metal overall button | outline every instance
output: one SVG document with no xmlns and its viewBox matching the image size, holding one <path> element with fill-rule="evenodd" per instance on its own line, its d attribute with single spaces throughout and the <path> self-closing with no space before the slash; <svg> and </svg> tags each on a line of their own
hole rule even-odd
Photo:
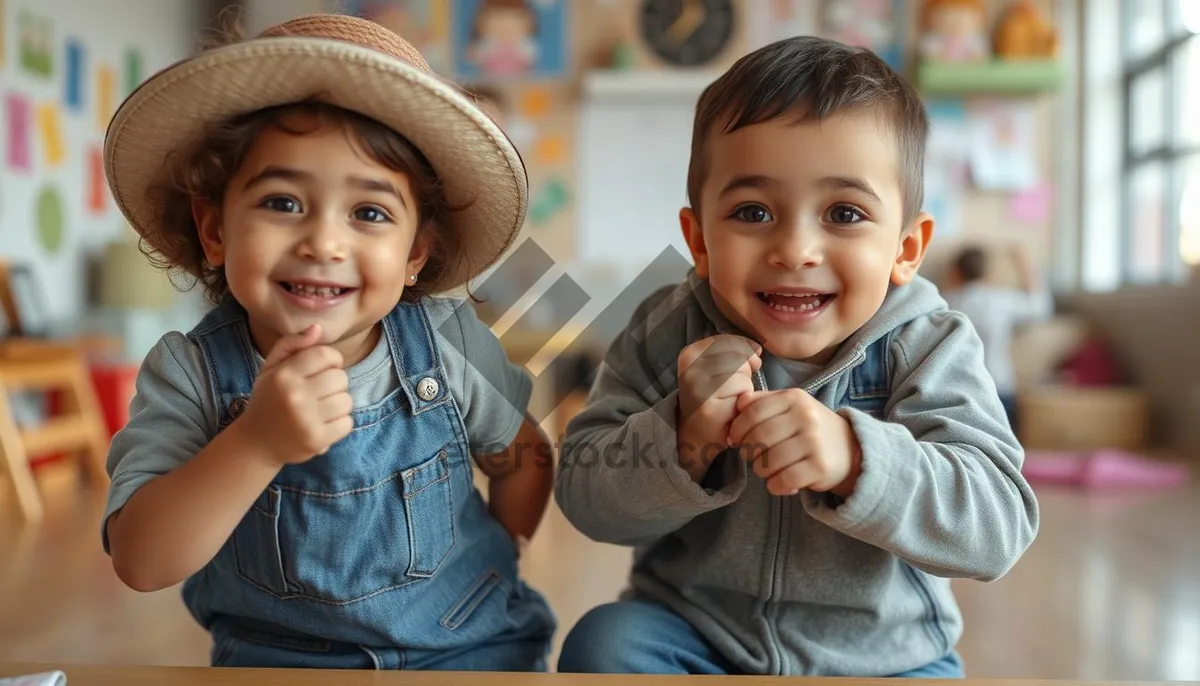
<svg viewBox="0 0 1200 686">
<path fill-rule="evenodd" d="M 417 385 L 417 392 L 420 398 L 426 401 L 430 401 L 437 397 L 439 390 L 439 384 L 434 378 L 426 377 L 419 381 Z"/>
<path fill-rule="evenodd" d="M 248 404 L 247 398 L 239 397 L 231 401 L 228 409 L 228 413 L 231 420 L 237 419 L 245 410 Z"/>
</svg>

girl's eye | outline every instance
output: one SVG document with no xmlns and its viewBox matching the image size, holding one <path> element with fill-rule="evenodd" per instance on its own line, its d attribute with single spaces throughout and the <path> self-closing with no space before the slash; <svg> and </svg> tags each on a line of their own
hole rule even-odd
<svg viewBox="0 0 1200 686">
<path fill-rule="evenodd" d="M 763 223 L 773 220 L 769 211 L 761 205 L 755 204 L 748 204 L 740 207 L 735 210 L 732 216 L 741 221 L 749 223 Z"/>
<path fill-rule="evenodd" d="M 293 213 L 299 211 L 299 204 L 295 199 L 284 196 L 274 196 L 263 201 L 262 206 L 273 211 L 288 213 Z"/>
<path fill-rule="evenodd" d="M 861 212 L 853 206 L 847 205 L 836 205 L 829 211 L 829 222 L 836 224 L 851 224 L 866 220 Z"/>
<path fill-rule="evenodd" d="M 378 223 L 388 221 L 390 218 L 386 212 L 377 207 L 368 206 L 359 208 L 353 213 L 356 220 L 371 223 Z"/>
</svg>

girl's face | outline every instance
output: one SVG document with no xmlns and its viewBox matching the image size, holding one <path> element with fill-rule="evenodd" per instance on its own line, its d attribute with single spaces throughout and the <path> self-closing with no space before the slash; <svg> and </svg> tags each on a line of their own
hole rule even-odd
<svg viewBox="0 0 1200 686">
<path fill-rule="evenodd" d="M 418 239 L 418 203 L 407 176 L 375 162 L 358 146 L 348 128 L 337 122 L 295 113 L 285 128 L 307 132 L 299 136 L 276 127 L 264 128 L 236 174 L 229 181 L 220 214 L 198 207 L 197 222 L 208 260 L 214 267 L 223 265 L 231 293 L 248 312 L 253 340 L 264 357 L 281 337 L 302 331 L 314 323 L 322 326 L 322 342 L 338 348 L 348 366 L 366 357 L 378 339 L 378 324 L 400 300 L 410 274 L 417 274 L 428 256 L 425 242 Z"/>
</svg>

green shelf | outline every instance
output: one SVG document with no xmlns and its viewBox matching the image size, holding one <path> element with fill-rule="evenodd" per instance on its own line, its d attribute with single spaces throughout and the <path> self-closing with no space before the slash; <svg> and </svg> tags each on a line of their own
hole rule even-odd
<svg viewBox="0 0 1200 686">
<path fill-rule="evenodd" d="M 1030 94 L 1055 91 L 1061 83 L 1062 73 L 1060 63 L 1052 60 L 992 60 L 980 63 L 950 63 L 924 62 L 917 66 L 917 88 L 928 93 L 953 94 Z"/>
</svg>

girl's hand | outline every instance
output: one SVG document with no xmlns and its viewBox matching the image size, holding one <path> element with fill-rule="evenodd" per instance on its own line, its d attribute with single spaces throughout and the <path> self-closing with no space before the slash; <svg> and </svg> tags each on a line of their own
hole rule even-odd
<svg viewBox="0 0 1200 686">
<path fill-rule="evenodd" d="M 320 338 L 320 326 L 312 325 L 302 333 L 282 337 L 271 350 L 255 383 L 246 411 L 237 421 L 245 435 L 280 465 L 303 462 L 323 453 L 352 430 L 352 399 L 348 391 L 348 376 L 343 367 L 343 357 L 333 347 L 315 344 Z"/>
</svg>

